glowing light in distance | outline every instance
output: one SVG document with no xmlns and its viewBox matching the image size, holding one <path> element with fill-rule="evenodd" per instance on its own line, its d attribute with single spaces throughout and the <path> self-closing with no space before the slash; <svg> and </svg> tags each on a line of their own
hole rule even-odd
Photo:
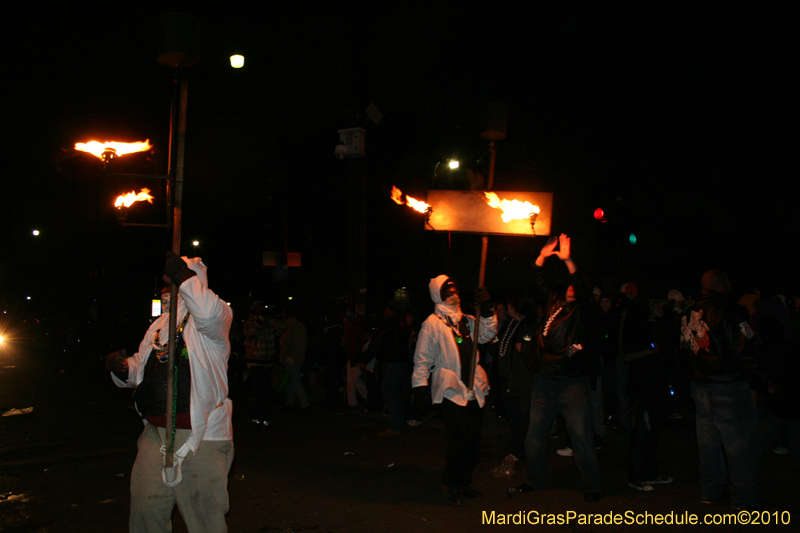
<svg viewBox="0 0 800 533">
<path fill-rule="evenodd" d="M 236 54 L 231 56 L 230 57 L 230 61 L 231 67 L 236 68 L 242 68 L 244 64 L 244 56 Z"/>
<path fill-rule="evenodd" d="M 459 168 L 459 161 L 457 160 L 450 160 L 448 163 L 448 167 L 451 169 L 455 169 Z"/>
<path fill-rule="evenodd" d="M 32 231 L 32 234 L 35 236 L 39 236 L 40 234 L 39 230 L 36 230 L 36 229 Z"/>
</svg>

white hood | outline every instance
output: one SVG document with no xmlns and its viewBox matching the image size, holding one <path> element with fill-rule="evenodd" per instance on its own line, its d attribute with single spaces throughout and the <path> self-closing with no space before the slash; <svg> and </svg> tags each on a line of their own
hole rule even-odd
<svg viewBox="0 0 800 533">
<path fill-rule="evenodd" d="M 446 275 L 441 275 L 430 280 L 429 285 L 429 289 L 432 300 L 435 305 L 435 310 L 437 314 L 448 317 L 456 324 L 460 322 L 463 315 L 459 305 L 459 307 L 442 302 L 441 297 L 441 288 L 450 278 Z"/>
</svg>

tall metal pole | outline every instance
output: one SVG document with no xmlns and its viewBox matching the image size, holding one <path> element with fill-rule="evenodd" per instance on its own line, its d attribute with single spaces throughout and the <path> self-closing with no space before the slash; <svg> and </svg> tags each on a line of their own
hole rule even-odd
<svg viewBox="0 0 800 533">
<path fill-rule="evenodd" d="M 174 182 L 173 207 L 173 226 L 172 251 L 180 257 L 182 209 L 182 196 L 184 165 L 186 121 L 188 83 L 185 79 L 181 80 L 179 110 L 177 144 L 177 152 Z M 178 286 L 173 283 L 171 289 L 171 307 L 169 317 L 169 353 L 167 379 L 166 418 L 166 428 L 169 434 L 165 460 L 165 467 L 173 467 L 173 452 L 175 436 L 172 432 L 173 422 L 173 406 L 175 367 L 176 336 L 178 305 Z"/>
</svg>

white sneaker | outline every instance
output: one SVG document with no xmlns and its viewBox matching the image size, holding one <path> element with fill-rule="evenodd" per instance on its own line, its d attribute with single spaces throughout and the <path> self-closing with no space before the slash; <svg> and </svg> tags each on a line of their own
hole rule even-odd
<svg viewBox="0 0 800 533">
<path fill-rule="evenodd" d="M 569 457 L 573 456 L 573 450 L 569 447 L 563 447 L 565 448 L 558 449 L 556 453 L 560 456 Z"/>
</svg>

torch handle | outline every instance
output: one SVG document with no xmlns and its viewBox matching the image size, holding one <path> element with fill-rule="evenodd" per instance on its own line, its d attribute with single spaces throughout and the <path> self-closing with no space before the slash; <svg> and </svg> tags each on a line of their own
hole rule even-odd
<svg viewBox="0 0 800 533">
<path fill-rule="evenodd" d="M 476 304 L 475 309 L 474 328 L 470 371 L 468 375 L 468 383 L 466 383 L 468 390 L 473 391 L 474 379 L 477 367 L 477 360 L 478 342 L 480 330 L 480 319 L 482 314 L 480 304 Z M 482 245 L 479 278 L 479 287 L 484 287 L 488 244 L 488 236 L 484 235 L 482 238 Z"/>
<path fill-rule="evenodd" d="M 173 411 L 172 407 L 174 392 L 175 358 L 178 303 L 178 286 L 173 283 L 171 289 L 171 307 L 169 313 L 169 344 L 168 342 L 169 353 L 167 375 L 166 410 L 166 432 L 167 430 L 165 467 L 173 467 L 173 458 L 174 436 L 172 435 L 173 417 Z"/>
</svg>

